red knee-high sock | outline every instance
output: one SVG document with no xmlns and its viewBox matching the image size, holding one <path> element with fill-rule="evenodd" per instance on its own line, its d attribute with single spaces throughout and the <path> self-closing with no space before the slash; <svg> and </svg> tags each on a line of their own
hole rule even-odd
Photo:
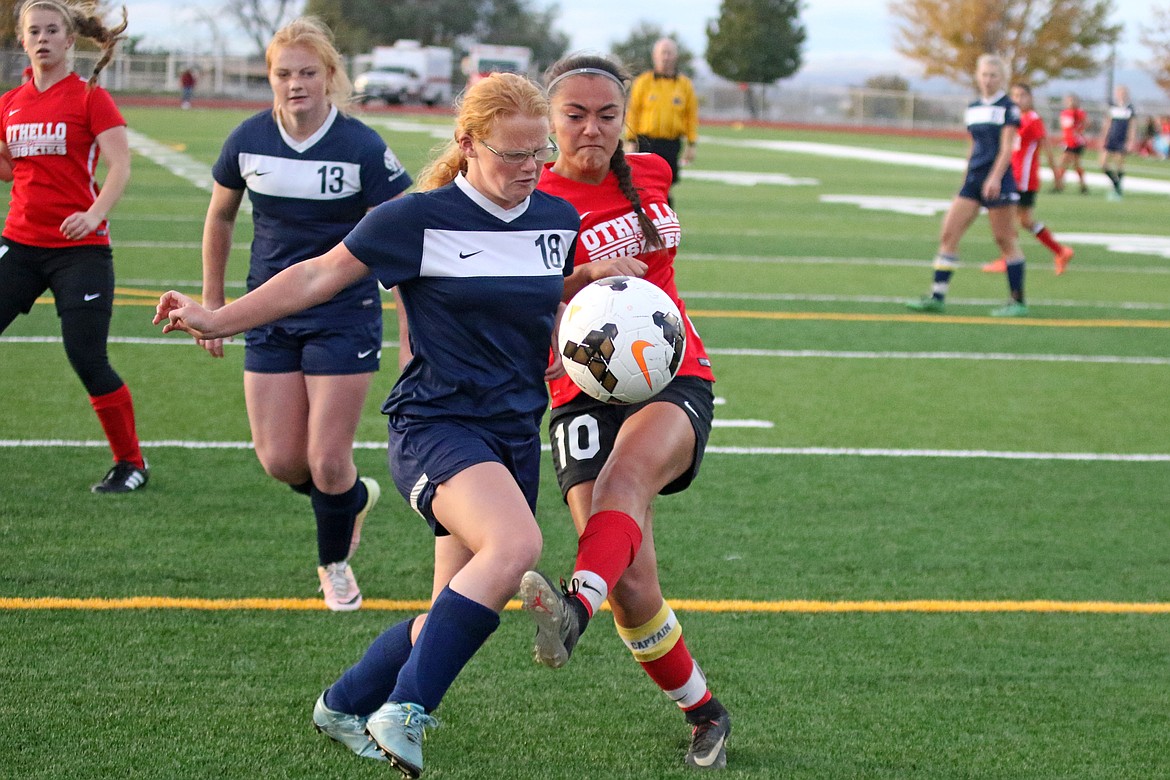
<svg viewBox="0 0 1170 780">
<path fill-rule="evenodd" d="M 607 510 L 592 514 L 579 540 L 578 552 L 573 577 L 578 583 L 578 596 L 585 605 L 591 617 L 604 601 L 618 580 L 633 561 L 642 542 L 642 533 L 634 518 L 622 512 Z"/>
<path fill-rule="evenodd" d="M 705 677 L 686 646 L 680 622 L 670 607 L 664 603 L 658 614 L 639 627 L 626 627 L 616 623 L 617 632 L 640 665 L 669 698 L 685 711 L 697 708 L 711 700 L 711 693 L 707 686 Z"/>
<path fill-rule="evenodd" d="M 128 461 L 140 468 L 145 467 L 136 432 L 134 412 L 132 398 L 128 388 L 124 383 L 118 390 L 99 396 L 90 396 L 90 402 L 98 417 L 110 445 L 115 461 Z"/>
<path fill-rule="evenodd" d="M 1033 231 L 1038 240 L 1051 250 L 1055 254 L 1062 250 L 1062 245 L 1054 238 L 1049 230 L 1042 224 L 1037 224 Z"/>
<path fill-rule="evenodd" d="M 712 695 L 706 684 L 705 678 L 689 652 L 684 640 L 680 637 L 678 643 L 664 656 L 653 661 L 642 662 L 641 666 L 660 688 L 685 711 L 697 708 L 708 702 Z"/>
</svg>

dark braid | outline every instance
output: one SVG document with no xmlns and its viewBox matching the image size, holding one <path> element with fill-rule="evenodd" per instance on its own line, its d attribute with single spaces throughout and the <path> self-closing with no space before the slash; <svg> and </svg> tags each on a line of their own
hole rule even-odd
<svg viewBox="0 0 1170 780">
<path fill-rule="evenodd" d="M 656 227 L 643 208 L 639 191 L 633 184 L 631 170 L 625 156 L 623 147 L 620 143 L 610 161 L 610 168 L 616 177 L 621 191 L 634 207 L 638 222 L 643 234 L 645 249 L 650 250 L 663 248 L 663 242 Z"/>
<path fill-rule="evenodd" d="M 620 142 L 610 161 L 610 169 L 618 180 L 620 190 L 633 206 L 644 240 L 644 246 L 646 250 L 663 248 L 663 241 L 655 225 L 643 208 L 639 191 L 633 184 L 631 170 L 625 156 L 622 144 Z M 579 54 L 569 56 L 554 63 L 545 72 L 544 83 L 549 86 L 560 76 L 571 71 L 583 68 L 601 70 L 613 75 L 622 85 L 623 100 L 631 82 L 630 74 L 621 63 L 610 58 L 596 55 Z"/>
</svg>

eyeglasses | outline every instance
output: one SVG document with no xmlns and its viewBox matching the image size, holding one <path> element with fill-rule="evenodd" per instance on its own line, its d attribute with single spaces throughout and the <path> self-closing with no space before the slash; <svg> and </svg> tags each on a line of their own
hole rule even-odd
<svg viewBox="0 0 1170 780">
<path fill-rule="evenodd" d="M 547 162 L 557 153 L 558 149 L 554 142 L 550 141 L 550 145 L 530 152 L 518 151 L 501 152 L 495 149 L 485 142 L 481 140 L 478 142 L 509 165 L 521 165 L 530 157 L 539 163 Z"/>
</svg>

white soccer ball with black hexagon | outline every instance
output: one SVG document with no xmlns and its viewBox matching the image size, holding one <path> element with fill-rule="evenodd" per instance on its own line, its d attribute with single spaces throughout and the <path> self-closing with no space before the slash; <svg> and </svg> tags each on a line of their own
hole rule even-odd
<svg viewBox="0 0 1170 780">
<path fill-rule="evenodd" d="M 676 374 L 684 353 L 686 333 L 679 310 L 670 297 L 656 285 L 641 278 L 618 276 L 598 280 L 581 289 L 569 302 L 560 324 L 558 346 L 565 372 L 583 392 L 600 401 L 610 403 L 637 403 L 651 398 L 669 384 Z"/>
</svg>

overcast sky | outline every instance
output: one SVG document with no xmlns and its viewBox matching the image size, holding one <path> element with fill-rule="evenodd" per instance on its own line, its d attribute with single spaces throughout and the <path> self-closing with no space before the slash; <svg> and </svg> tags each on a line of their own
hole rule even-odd
<svg viewBox="0 0 1170 780">
<path fill-rule="evenodd" d="M 807 32 L 803 69 L 796 78 L 815 82 L 860 84 L 869 74 L 898 73 L 913 78 L 920 73 L 917 66 L 899 57 L 892 49 L 894 27 L 884 0 L 805 0 L 801 16 Z M 706 24 L 718 16 L 720 0 L 571 0 L 559 0 L 558 28 L 570 32 L 571 48 L 607 52 L 612 42 L 624 39 L 641 21 L 652 22 L 668 33 L 674 33 L 700 58 L 706 47 Z M 200 21 L 199 9 L 214 12 L 221 4 L 188 0 L 127 0 L 132 34 L 143 35 L 145 47 L 208 50 L 211 39 L 210 28 Z M 1149 54 L 1138 42 L 1140 24 L 1149 18 L 1149 0 L 1114 0 L 1115 20 L 1126 25 L 1119 51 L 1119 69 L 1136 97 L 1164 97 L 1149 77 L 1139 72 L 1138 62 Z M 246 53 L 248 42 L 233 39 L 233 49 Z M 548 7 L 544 0 L 532 0 L 535 7 Z M 1170 0 L 1153 0 L 1160 5 L 1170 5 Z"/>
</svg>

